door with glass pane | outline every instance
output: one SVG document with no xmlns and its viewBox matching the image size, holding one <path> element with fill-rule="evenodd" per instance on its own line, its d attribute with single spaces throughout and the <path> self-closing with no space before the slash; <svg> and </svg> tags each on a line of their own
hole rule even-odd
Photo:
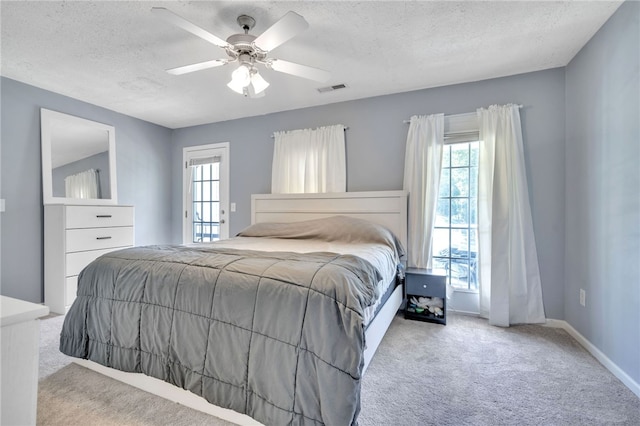
<svg viewBox="0 0 640 426">
<path fill-rule="evenodd" d="M 228 180 L 229 148 L 228 143 L 200 146 L 184 148 L 183 154 L 184 176 L 184 207 L 183 240 L 185 244 L 210 242 L 228 238 Z"/>
</svg>

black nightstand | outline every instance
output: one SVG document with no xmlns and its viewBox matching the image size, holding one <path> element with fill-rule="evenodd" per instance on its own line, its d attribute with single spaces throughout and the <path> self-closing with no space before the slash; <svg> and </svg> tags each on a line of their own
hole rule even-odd
<svg viewBox="0 0 640 426">
<path fill-rule="evenodd" d="M 406 319 L 411 319 L 437 323 L 446 325 L 446 275 L 430 270 L 424 269 L 408 268 L 405 272 L 405 308 L 404 313 Z M 416 298 L 421 297 L 437 297 L 442 299 L 442 315 L 438 316 L 431 313 L 426 309 L 423 311 L 411 304 L 410 300 L 412 296 Z"/>
</svg>

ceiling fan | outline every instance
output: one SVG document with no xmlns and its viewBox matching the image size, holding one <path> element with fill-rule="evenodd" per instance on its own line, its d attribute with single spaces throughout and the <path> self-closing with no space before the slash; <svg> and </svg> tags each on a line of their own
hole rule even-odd
<svg viewBox="0 0 640 426">
<path fill-rule="evenodd" d="M 290 11 L 260 35 L 256 36 L 248 33 L 256 24 L 255 19 L 247 15 L 238 15 L 237 22 L 245 33 L 234 34 L 223 40 L 163 7 L 153 7 L 151 11 L 165 20 L 225 50 L 229 59 L 216 59 L 170 69 L 166 71 L 174 76 L 220 66 L 235 62 L 239 63 L 238 67 L 232 74 L 232 80 L 226 85 L 234 91 L 249 97 L 259 97 L 264 96 L 264 90 L 270 85 L 260 75 L 257 68 L 258 63 L 268 68 L 280 72 L 321 82 L 327 81 L 330 77 L 330 73 L 324 70 L 279 59 L 267 57 L 269 52 L 308 28 L 308 23 L 302 16 L 294 12 Z"/>
</svg>

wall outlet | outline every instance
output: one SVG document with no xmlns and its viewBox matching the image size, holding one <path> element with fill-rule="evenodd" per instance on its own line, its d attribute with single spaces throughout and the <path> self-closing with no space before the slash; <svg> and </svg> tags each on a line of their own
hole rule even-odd
<svg viewBox="0 0 640 426">
<path fill-rule="evenodd" d="M 579 302 L 580 300 L 580 305 L 585 306 L 586 297 L 586 293 L 584 289 L 580 289 L 580 295 Z"/>
</svg>

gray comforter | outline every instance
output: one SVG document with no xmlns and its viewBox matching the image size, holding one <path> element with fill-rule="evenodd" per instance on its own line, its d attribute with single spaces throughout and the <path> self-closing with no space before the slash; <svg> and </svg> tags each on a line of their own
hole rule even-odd
<svg viewBox="0 0 640 426">
<path fill-rule="evenodd" d="M 267 425 L 304 424 L 348 425 L 356 423 L 360 407 L 360 386 L 364 345 L 363 310 L 374 301 L 375 285 L 380 278 L 376 269 L 367 262 L 354 256 L 319 253 L 306 254 L 262 252 L 201 247 L 169 246 L 151 246 L 122 250 L 104 255 L 85 268 L 79 277 L 78 296 L 66 317 L 61 335 L 60 350 L 67 355 L 91 360 L 116 369 L 153 376 L 193 392 L 214 404 L 246 414 Z"/>
</svg>

